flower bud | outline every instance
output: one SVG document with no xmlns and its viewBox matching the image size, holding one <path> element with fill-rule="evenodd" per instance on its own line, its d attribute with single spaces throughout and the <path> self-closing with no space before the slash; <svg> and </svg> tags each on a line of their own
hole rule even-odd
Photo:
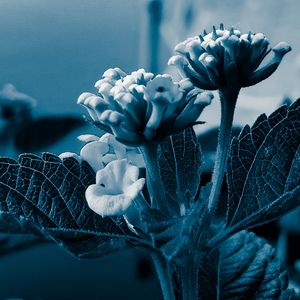
<svg viewBox="0 0 300 300">
<path fill-rule="evenodd" d="M 181 76 L 189 78 L 195 86 L 204 89 L 211 90 L 231 88 L 235 90 L 255 84 L 269 77 L 276 69 L 280 63 L 284 55 L 292 49 L 287 43 L 283 42 L 270 49 L 269 42 L 262 33 L 251 34 L 241 34 L 241 32 L 233 28 L 227 31 L 221 23 L 220 29 L 213 28 L 212 32 L 202 35 L 187 39 L 176 46 L 175 50 L 179 55 L 172 56 L 168 63 L 177 67 Z M 259 68 L 265 58 L 272 49 L 274 57 L 266 67 Z"/>
</svg>

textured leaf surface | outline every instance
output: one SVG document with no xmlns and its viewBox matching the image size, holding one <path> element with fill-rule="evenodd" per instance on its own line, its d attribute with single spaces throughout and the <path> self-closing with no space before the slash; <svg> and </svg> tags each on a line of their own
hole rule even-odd
<svg viewBox="0 0 300 300">
<path fill-rule="evenodd" d="M 255 236 L 255 234 L 245 231 L 241 231 L 230 238 L 223 243 L 219 250 L 219 258 L 215 260 L 218 267 L 214 268 L 212 264 L 213 258 L 206 259 L 204 270 L 207 278 L 211 278 L 210 282 L 206 281 L 202 284 L 201 270 L 199 281 L 201 299 L 243 299 L 248 300 L 253 299 L 270 299 L 274 300 L 279 299 L 294 299 L 294 291 L 288 289 L 288 279 L 287 272 L 283 265 L 276 259 L 274 249 L 262 239 Z M 217 286 L 213 286 L 212 282 L 217 282 Z"/>
<path fill-rule="evenodd" d="M 181 203 L 186 203 L 190 204 L 194 199 L 197 192 L 200 180 L 201 164 L 201 149 L 193 129 L 189 128 L 177 134 L 171 136 L 164 140 L 160 145 L 159 159 L 160 171 L 166 193 L 171 200 L 179 201 Z"/>
<path fill-rule="evenodd" d="M 281 107 L 267 118 L 265 115 L 261 115 L 252 127 L 246 126 L 242 131 L 238 138 L 234 138 L 232 142 L 231 156 L 229 160 L 227 176 L 229 189 L 229 202 L 227 220 L 227 226 L 237 225 L 240 229 L 258 225 L 269 221 L 300 205 L 300 177 L 299 173 L 300 165 L 300 155 L 299 151 L 300 139 L 300 100 L 297 100 L 294 104 L 289 107 L 285 106 Z"/>
<path fill-rule="evenodd" d="M 274 249 L 262 239 L 257 237 L 252 233 L 242 231 L 226 241 L 220 250 L 218 284 L 220 299 L 281 299 L 287 289 L 288 281 L 287 272 L 282 264 L 276 259 Z"/>
<path fill-rule="evenodd" d="M 55 155 L 45 153 L 42 158 L 31 154 L 22 154 L 17 161 L 7 158 L 0 158 L 0 230 L 8 232 L 28 231 L 36 233 L 48 239 L 58 242 L 77 256 L 102 255 L 109 251 L 116 250 L 126 245 L 129 233 L 120 219 L 102 218 L 89 209 L 85 199 L 85 190 L 90 184 L 94 183 L 95 175 L 92 170 L 86 162 L 79 163 L 75 158 L 67 158 L 62 161 Z"/>
</svg>

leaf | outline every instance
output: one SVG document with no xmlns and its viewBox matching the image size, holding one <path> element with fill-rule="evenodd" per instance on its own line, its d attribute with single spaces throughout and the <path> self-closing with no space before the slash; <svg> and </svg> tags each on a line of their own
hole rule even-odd
<svg viewBox="0 0 300 300">
<path fill-rule="evenodd" d="M 47 117 L 36 119 L 26 121 L 26 124 L 22 124 L 17 130 L 16 135 L 14 140 L 15 146 L 19 153 L 24 152 L 35 152 L 47 147 L 48 147 L 57 142 L 72 131 L 87 124 L 83 119 L 73 116 L 63 116 L 61 117 Z"/>
<path fill-rule="evenodd" d="M 0 158 L 0 227 L 3 231 L 12 232 L 23 231 L 32 232 L 61 244 L 77 256 L 99 256 L 118 249 L 122 246 L 126 246 L 131 235 L 123 220 L 119 218 L 102 218 L 89 208 L 85 199 L 85 189 L 95 181 L 95 175 L 93 171 L 85 161 L 79 163 L 75 158 L 67 158 L 62 161 L 53 154 L 45 153 L 42 158 L 32 154 L 22 154 L 17 161 L 7 158 Z M 5 229 L 2 219 L 10 221 Z"/>
<path fill-rule="evenodd" d="M 300 164 L 300 100 L 297 100 L 291 107 L 283 106 L 277 110 L 267 118 L 264 114 L 260 116 L 251 128 L 248 126 L 244 127 L 239 137 L 232 140 L 231 155 L 229 159 L 227 176 L 228 180 L 229 194 L 229 202 L 227 216 L 227 227 L 233 227 L 237 230 L 253 227 L 270 221 L 300 205 L 300 178 L 299 174 Z"/>
<path fill-rule="evenodd" d="M 198 136 L 198 140 L 201 146 L 201 147 L 203 154 L 203 160 L 204 158 L 202 169 L 202 179 L 201 179 L 203 182 L 203 174 L 208 173 L 210 178 L 211 171 L 212 172 L 215 159 L 215 157 L 218 139 L 219 129 L 218 127 L 214 127 L 202 133 Z M 232 128 L 231 137 L 238 136 L 239 132 L 240 134 L 241 128 L 236 126 Z"/>
<path fill-rule="evenodd" d="M 200 296 L 206 295 L 207 296 L 199 299 L 257 299 L 270 299 L 274 300 L 279 299 L 293 299 L 294 295 L 293 290 L 288 290 L 288 276 L 285 267 L 276 259 L 274 249 L 261 238 L 256 237 L 254 233 L 250 233 L 246 231 L 241 231 L 225 241 L 220 248 L 218 258 L 215 262 L 216 268 L 212 264 L 213 257 L 204 260 L 204 268 L 205 276 L 213 279 L 209 282 L 202 283 L 201 270 L 199 279 L 200 289 Z M 215 282 L 217 282 L 217 286 L 213 286 Z"/>
<path fill-rule="evenodd" d="M 184 253 L 188 253 L 194 248 L 196 243 L 194 238 L 197 234 L 199 229 L 199 225 L 203 220 L 206 201 L 197 200 L 193 205 L 192 209 L 188 210 L 184 216 L 173 216 L 168 218 L 158 210 L 152 208 L 144 209 L 141 215 L 141 220 L 147 227 L 147 232 L 156 248 L 160 250 L 164 257 L 169 261 L 175 258 L 180 252 Z M 207 191 L 207 187 L 202 189 L 201 194 L 203 194 Z M 205 237 L 201 241 L 206 242 Z M 198 242 L 197 244 L 198 248 L 201 248 Z"/>
<path fill-rule="evenodd" d="M 262 239 L 257 237 L 252 233 L 242 231 L 226 241 L 220 249 L 218 285 L 221 299 L 237 299 L 237 297 L 244 297 L 239 299 L 280 299 L 283 292 L 287 289 L 288 281 L 287 272 L 281 263 L 276 259 L 274 249 Z"/>
<path fill-rule="evenodd" d="M 190 205 L 193 202 L 198 190 L 200 179 L 202 158 L 201 157 L 201 149 L 193 129 L 189 128 L 181 132 L 171 136 L 162 141 L 160 145 L 159 156 L 159 163 L 161 176 L 166 194 L 170 199 L 177 203 L 182 203 Z"/>
</svg>

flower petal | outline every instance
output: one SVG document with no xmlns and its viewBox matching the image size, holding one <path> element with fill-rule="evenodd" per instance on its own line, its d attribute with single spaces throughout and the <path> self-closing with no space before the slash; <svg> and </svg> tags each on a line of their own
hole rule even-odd
<svg viewBox="0 0 300 300">
<path fill-rule="evenodd" d="M 96 183 L 88 187 L 85 194 L 89 207 L 101 216 L 118 215 L 125 214 L 132 202 L 142 190 L 145 183 L 145 178 L 138 179 L 139 173 L 139 169 L 135 166 L 128 164 L 124 158 L 123 160 L 116 160 L 111 162 L 103 169 L 98 171 L 96 175 Z"/>
<path fill-rule="evenodd" d="M 82 142 L 87 143 L 95 141 L 98 141 L 99 139 L 99 137 L 95 135 L 89 134 L 85 134 L 83 135 L 79 135 L 77 138 L 78 140 Z"/>
<path fill-rule="evenodd" d="M 77 153 L 71 152 L 64 152 L 60 154 L 59 157 L 62 161 L 63 160 L 67 158 L 73 158 L 77 160 L 79 162 L 83 161 L 82 160 L 81 157 L 76 154 Z"/>
<path fill-rule="evenodd" d="M 102 160 L 102 156 L 108 152 L 109 148 L 107 144 L 99 141 L 95 141 L 87 144 L 81 149 L 80 154 L 81 158 L 89 163 L 89 164 L 93 169 L 96 172 L 104 167 L 103 164 Z"/>
<path fill-rule="evenodd" d="M 102 162 L 106 165 L 111 162 L 118 159 L 118 157 L 114 154 L 113 154 L 107 153 L 109 154 L 105 154 L 102 158 Z"/>
<path fill-rule="evenodd" d="M 210 104 L 213 98 L 213 94 L 209 92 L 202 92 L 193 100 L 191 99 L 186 105 L 180 114 L 179 114 L 174 123 L 174 129 L 177 130 L 181 130 L 189 126 L 194 125 L 195 122 L 199 117 L 205 107 Z"/>
<path fill-rule="evenodd" d="M 263 80 L 264 80 L 274 73 L 275 71 L 278 67 L 284 55 L 290 51 L 291 51 L 291 49 L 290 45 L 285 42 L 280 42 L 282 43 L 277 44 L 272 50 L 274 54 L 273 58 L 264 66 L 260 68 L 251 74 L 248 80 L 244 83 L 244 87 L 249 86 L 255 85 L 257 83 Z"/>
<path fill-rule="evenodd" d="M 99 141 L 106 143 L 110 146 L 112 147 L 113 151 L 118 159 L 122 159 L 126 158 L 126 146 L 117 141 L 114 135 L 107 133 L 100 137 Z"/>
<path fill-rule="evenodd" d="M 136 149 L 137 148 L 132 148 L 132 150 L 128 150 L 127 153 L 127 159 L 130 164 L 134 164 L 133 165 L 138 167 L 139 168 L 145 168 L 145 162 L 142 154 L 137 152 Z"/>
<path fill-rule="evenodd" d="M 120 215 L 124 214 L 131 204 L 134 199 L 123 194 L 113 195 L 107 195 L 103 194 L 103 190 L 101 186 L 95 184 L 88 187 L 85 193 L 86 200 L 90 208 L 95 212 L 103 217 L 107 216 Z"/>
<path fill-rule="evenodd" d="M 96 175 L 96 184 L 104 186 L 105 188 L 109 190 L 113 193 L 120 193 L 121 190 L 123 193 L 127 186 L 130 185 L 138 179 L 139 173 L 139 169 L 135 166 L 129 164 L 125 158 L 121 160 L 116 160 L 111 162 L 104 168 L 98 171 Z"/>
<path fill-rule="evenodd" d="M 145 178 L 141 178 L 139 179 L 125 189 L 125 195 L 133 199 L 135 199 L 137 196 L 142 190 L 145 184 Z"/>
</svg>

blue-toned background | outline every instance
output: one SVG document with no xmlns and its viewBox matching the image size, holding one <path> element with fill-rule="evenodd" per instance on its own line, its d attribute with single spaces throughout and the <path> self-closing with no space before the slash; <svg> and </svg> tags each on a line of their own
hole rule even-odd
<svg viewBox="0 0 300 300">
<path fill-rule="evenodd" d="M 0 0 L 0 86 L 11 82 L 19 90 L 37 99 L 37 106 L 34 111 L 35 117 L 64 114 L 82 114 L 83 110 L 76 103 L 77 97 L 84 91 L 94 91 L 93 86 L 107 68 L 117 66 L 129 72 L 141 67 L 150 68 L 148 33 L 149 27 L 147 9 L 148 0 Z M 272 45 L 284 40 L 292 44 L 293 52 L 287 56 L 277 72 L 268 80 L 242 92 L 235 122 L 240 124 L 251 123 L 260 112 L 270 112 L 275 109 L 284 96 L 296 97 L 300 96 L 300 45 L 299 34 L 300 26 L 299 15 L 300 3 L 296 0 L 283 0 L 279 1 L 267 0 L 209 0 L 165 0 L 160 39 L 159 70 L 165 71 L 167 61 L 175 44 L 190 35 L 198 34 L 205 28 L 210 29 L 212 25 L 223 22 L 228 26 L 234 25 L 244 31 L 263 32 L 269 37 Z M 78 261 L 56 246 L 44 246 L 5 257 L 0 259 L 0 299 L 12 298 L 35 299 L 104 299 L 160 299 L 160 291 L 156 278 L 151 274 L 143 279 L 140 273 L 147 273 L 148 263 L 140 265 L 144 255 L 138 252 L 131 251 L 91 261 Z M 69 150 L 78 151 L 81 145 L 74 139 L 79 133 L 86 133 L 87 127 L 70 133 L 65 139 L 45 150 L 58 153 Z M 218 123 L 218 101 L 202 115 L 209 127 Z"/>
</svg>

